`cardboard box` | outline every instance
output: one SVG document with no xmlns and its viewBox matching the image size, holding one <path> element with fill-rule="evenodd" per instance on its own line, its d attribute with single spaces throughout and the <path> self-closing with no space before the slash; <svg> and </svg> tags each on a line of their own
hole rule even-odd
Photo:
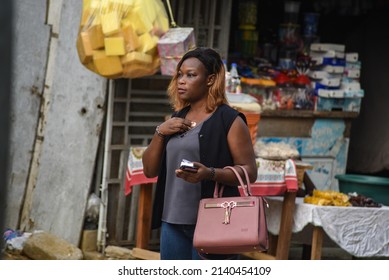
<svg viewBox="0 0 389 280">
<path fill-rule="evenodd" d="M 340 89 L 336 90 L 319 89 L 315 104 L 315 111 L 332 111 L 355 112 L 360 112 L 361 103 L 364 92 L 361 90 L 353 93 L 349 92 L 344 92 L 346 91 Z"/>
<path fill-rule="evenodd" d="M 180 60 L 185 53 L 189 50 L 195 47 L 194 28 L 171 28 L 159 39 L 158 44 L 158 53 L 161 60 L 161 73 L 164 75 L 174 75 L 177 65 Z"/>
<path fill-rule="evenodd" d="M 345 52 L 345 45 L 341 44 L 322 43 L 321 43 L 314 43 L 310 45 L 310 50 L 315 51 L 331 51 L 331 50 L 339 52 Z"/>
</svg>

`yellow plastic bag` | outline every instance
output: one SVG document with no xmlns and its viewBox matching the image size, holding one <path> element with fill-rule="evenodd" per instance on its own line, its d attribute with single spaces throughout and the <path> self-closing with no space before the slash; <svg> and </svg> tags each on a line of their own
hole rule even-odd
<svg viewBox="0 0 389 280">
<path fill-rule="evenodd" d="M 79 57 L 81 63 L 90 70 L 104 77 L 112 79 L 119 78 L 134 78 L 151 75 L 157 72 L 160 67 L 160 60 L 158 55 L 157 44 L 159 39 L 169 28 L 169 22 L 165 8 L 161 0 L 83 0 L 83 9 L 77 41 L 77 49 Z"/>
</svg>

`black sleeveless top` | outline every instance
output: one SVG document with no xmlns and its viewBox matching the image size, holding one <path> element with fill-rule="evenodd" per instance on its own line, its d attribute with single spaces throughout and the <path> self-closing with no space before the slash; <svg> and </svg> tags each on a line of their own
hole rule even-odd
<svg viewBox="0 0 389 280">
<path fill-rule="evenodd" d="M 245 115 L 225 104 L 219 106 L 209 119 L 204 122 L 198 135 L 199 139 L 200 153 L 200 162 L 208 167 L 222 168 L 234 164 L 228 145 L 227 137 L 230 127 L 238 115 L 247 123 Z M 153 230 L 161 226 L 161 220 L 164 202 L 164 198 L 166 178 L 166 146 L 162 157 L 161 168 L 158 178 L 153 208 L 152 225 Z M 201 182 L 201 198 L 206 198 L 213 197 L 215 181 L 205 180 Z M 235 196 L 239 196 L 239 192 L 237 186 L 225 186 L 223 194 L 224 197 Z M 180 117 L 184 118 L 191 107 L 185 107 L 181 111 L 173 113 L 172 117 Z M 168 135 L 165 140 L 165 146 L 170 138 Z"/>
</svg>

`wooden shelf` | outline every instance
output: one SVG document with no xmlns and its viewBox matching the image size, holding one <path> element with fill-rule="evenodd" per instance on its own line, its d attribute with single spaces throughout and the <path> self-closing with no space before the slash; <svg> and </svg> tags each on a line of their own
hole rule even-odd
<svg viewBox="0 0 389 280">
<path fill-rule="evenodd" d="M 261 116 L 258 127 L 258 135 L 261 137 L 311 137 L 311 130 L 314 124 L 317 120 L 332 121 L 336 121 L 340 120 L 344 121 L 346 126 L 344 134 L 345 137 L 349 137 L 350 133 L 352 120 L 359 116 L 359 112 L 344 112 L 340 111 L 324 112 L 301 110 L 270 110 L 261 112 Z"/>
<path fill-rule="evenodd" d="M 268 110 L 261 112 L 261 117 L 266 117 L 289 118 L 328 118 L 333 119 L 337 118 L 348 119 L 353 119 L 357 117 L 358 117 L 359 113 L 357 112 L 329 111 L 331 112 L 321 111 L 296 110 Z"/>
</svg>

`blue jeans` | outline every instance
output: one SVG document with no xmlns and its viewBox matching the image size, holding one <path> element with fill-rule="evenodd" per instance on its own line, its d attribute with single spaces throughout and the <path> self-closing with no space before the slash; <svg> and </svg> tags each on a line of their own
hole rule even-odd
<svg viewBox="0 0 389 280">
<path fill-rule="evenodd" d="M 170 224 L 162 221 L 161 233 L 160 238 L 160 254 L 161 260 L 189 260 L 216 259 L 222 260 L 225 259 L 239 259 L 239 255 L 212 255 L 200 256 L 196 249 L 193 246 L 193 240 L 195 225 L 184 225 Z"/>
</svg>

